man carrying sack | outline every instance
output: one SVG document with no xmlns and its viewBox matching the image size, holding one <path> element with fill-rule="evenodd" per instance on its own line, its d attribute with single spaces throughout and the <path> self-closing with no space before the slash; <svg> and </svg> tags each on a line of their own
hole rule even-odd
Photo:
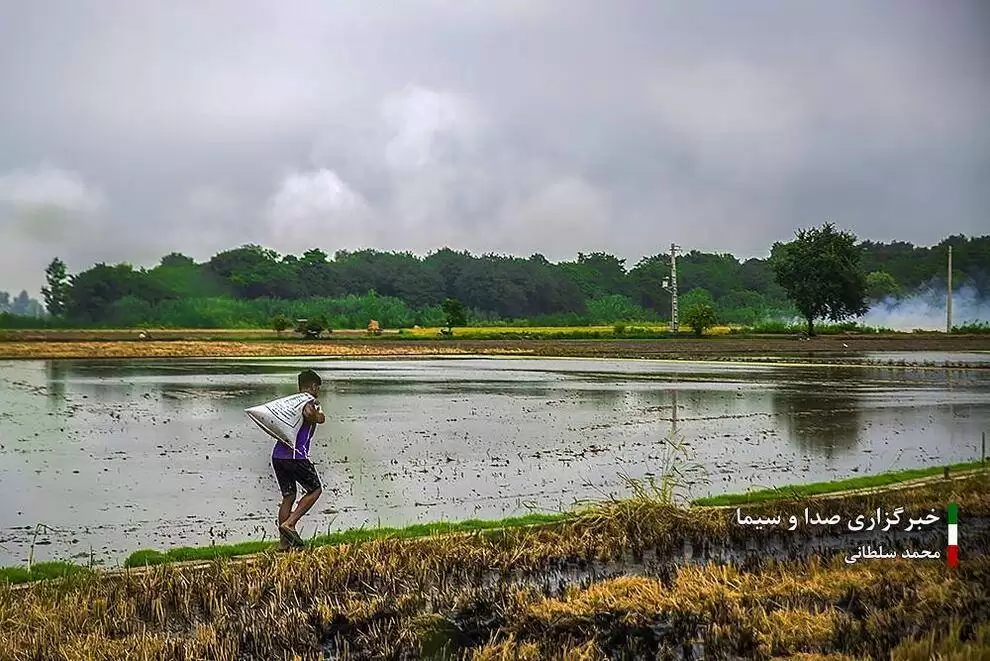
<svg viewBox="0 0 990 661">
<path fill-rule="evenodd" d="M 296 529 L 297 523 L 313 506 L 322 494 L 322 485 L 314 466 L 309 458 L 310 444 L 318 424 L 325 424 L 325 416 L 317 399 L 322 380 L 313 370 L 305 370 L 298 375 L 299 393 L 312 396 L 302 405 L 301 418 L 291 444 L 278 436 L 272 452 L 272 465 L 282 496 L 278 512 L 277 523 L 281 537 L 280 550 L 287 550 L 291 544 L 298 547 L 306 546 Z M 293 510 L 297 494 L 296 483 L 302 487 L 304 494 Z"/>
</svg>

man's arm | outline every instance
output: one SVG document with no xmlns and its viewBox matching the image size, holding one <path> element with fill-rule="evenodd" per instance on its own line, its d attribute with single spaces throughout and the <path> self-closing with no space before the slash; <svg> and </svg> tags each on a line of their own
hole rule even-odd
<svg viewBox="0 0 990 661">
<path fill-rule="evenodd" d="M 318 408 L 314 402 L 310 402 L 305 405 L 303 411 L 303 417 L 306 422 L 310 424 L 321 424 L 325 423 L 325 414 Z"/>
</svg>

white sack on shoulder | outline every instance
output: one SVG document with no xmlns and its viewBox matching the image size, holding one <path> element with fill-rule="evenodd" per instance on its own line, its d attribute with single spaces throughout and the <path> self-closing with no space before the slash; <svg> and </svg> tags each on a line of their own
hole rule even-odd
<svg viewBox="0 0 990 661">
<path fill-rule="evenodd" d="M 260 405 L 245 409 L 246 414 L 265 431 L 277 440 L 285 443 L 294 449 L 297 435 L 304 422 L 302 412 L 306 404 L 316 399 L 308 393 L 298 393 L 293 395 L 282 398 Z"/>
</svg>

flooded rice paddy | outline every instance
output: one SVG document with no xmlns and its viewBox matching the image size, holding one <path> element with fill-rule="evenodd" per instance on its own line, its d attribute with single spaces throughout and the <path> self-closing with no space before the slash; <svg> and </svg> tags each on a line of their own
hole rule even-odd
<svg viewBox="0 0 990 661">
<path fill-rule="evenodd" d="M 690 496 L 831 479 L 980 458 L 980 433 L 990 429 L 990 370 L 973 370 L 564 359 L 280 360 L 0 361 L 0 564 L 18 564 L 27 559 L 37 523 L 50 527 L 37 536 L 34 559 L 94 558 L 114 565 L 133 550 L 272 538 L 277 489 L 270 465 L 271 441 L 243 415 L 243 408 L 294 392 L 297 371 L 311 366 L 324 376 L 323 404 L 328 418 L 315 437 L 313 456 L 324 482 L 324 496 L 301 526 L 304 535 L 356 526 L 397 525 L 443 519 L 490 518 L 572 507 L 575 501 L 628 494 L 624 478 L 658 477 L 672 453 L 665 439 L 683 439 L 691 461 L 705 470 L 688 475 Z"/>
</svg>

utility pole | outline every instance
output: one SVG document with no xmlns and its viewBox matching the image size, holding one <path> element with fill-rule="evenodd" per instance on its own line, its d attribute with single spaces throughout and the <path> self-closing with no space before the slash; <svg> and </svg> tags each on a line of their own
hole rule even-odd
<svg viewBox="0 0 990 661">
<path fill-rule="evenodd" d="M 951 333 L 952 325 L 952 248 L 951 244 L 948 248 L 948 268 L 947 281 L 948 285 L 947 290 L 947 319 L 946 332 L 947 334 Z"/>
<path fill-rule="evenodd" d="M 664 290 L 671 294 L 671 331 L 675 333 L 679 332 L 678 299 L 676 261 L 676 255 L 680 247 L 673 243 L 670 245 L 671 265 L 671 273 L 670 280 L 664 279 L 662 286 Z"/>
</svg>

